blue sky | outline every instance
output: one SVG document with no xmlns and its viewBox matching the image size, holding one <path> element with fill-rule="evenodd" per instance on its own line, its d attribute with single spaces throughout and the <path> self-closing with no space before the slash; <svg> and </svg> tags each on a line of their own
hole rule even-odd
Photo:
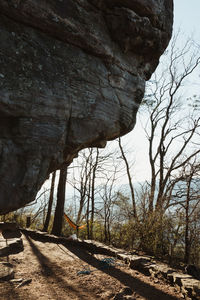
<svg viewBox="0 0 200 300">
<path fill-rule="evenodd" d="M 194 37 L 196 41 L 196 42 L 200 43 L 200 0 L 174 0 L 174 30 L 175 30 L 179 28 L 187 35 L 185 36 L 189 36 L 194 33 Z"/>
</svg>

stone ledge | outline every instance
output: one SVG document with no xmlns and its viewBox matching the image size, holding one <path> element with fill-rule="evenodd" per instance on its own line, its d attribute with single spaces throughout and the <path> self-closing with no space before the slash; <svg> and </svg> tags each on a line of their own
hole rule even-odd
<svg viewBox="0 0 200 300">
<path fill-rule="evenodd" d="M 0 240 L 0 257 L 3 257 L 16 254 L 23 251 L 24 249 L 23 243 L 21 238 L 16 239 Z"/>
<path fill-rule="evenodd" d="M 21 237 L 21 233 L 17 224 L 15 223 L 17 222 L 0 222 L 0 232 L 1 232 L 3 237 L 5 238 L 3 239 L 8 239 L 19 238 Z"/>
<path fill-rule="evenodd" d="M 179 288 L 180 292 L 183 293 L 185 299 L 200 300 L 200 281 L 191 276 L 192 275 L 185 274 L 170 267 L 167 264 L 161 263 L 157 261 L 151 257 L 147 256 L 142 256 L 135 254 L 133 255 L 121 249 L 113 248 L 115 247 L 105 245 L 99 242 L 88 240 L 72 240 L 62 237 L 58 237 L 48 234 L 44 232 L 37 232 L 32 230 L 22 229 L 21 231 L 25 234 L 29 235 L 32 238 L 44 242 L 51 242 L 60 243 L 64 245 L 75 245 L 83 248 L 94 253 L 98 253 L 106 255 L 115 257 L 123 261 L 124 263 L 129 264 L 129 267 L 137 270 L 148 276 L 152 276 L 154 278 L 160 278 L 173 285 Z"/>
<path fill-rule="evenodd" d="M 7 230 L 14 230 L 18 229 L 18 227 L 16 223 L 17 222 L 0 222 L 0 231 Z"/>
</svg>

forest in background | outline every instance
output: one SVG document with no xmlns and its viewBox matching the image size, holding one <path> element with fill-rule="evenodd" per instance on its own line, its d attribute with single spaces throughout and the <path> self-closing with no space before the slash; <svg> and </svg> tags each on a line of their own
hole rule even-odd
<svg viewBox="0 0 200 300">
<path fill-rule="evenodd" d="M 143 127 L 148 145 L 148 168 L 151 174 L 150 179 L 137 184 L 133 179 L 135 171 L 134 158 L 131 147 L 140 141 L 131 141 L 125 144 L 123 138 L 113 141 L 104 149 L 93 148 L 81 151 L 78 156 L 70 166 L 64 166 L 58 171 L 51 174 L 49 181 L 40 191 L 35 202 L 17 211 L 0 217 L 2 221 L 14 220 L 22 227 L 26 226 L 27 216 L 30 216 L 30 228 L 49 232 L 56 235 L 69 236 L 77 232 L 65 220 L 63 216 L 64 211 L 77 225 L 87 225 L 78 232 L 79 238 L 96 240 L 129 250 L 136 249 L 165 260 L 169 263 L 176 264 L 194 264 L 200 267 L 200 146 L 199 138 L 200 132 L 199 106 L 200 102 L 199 96 L 194 90 L 193 74 L 199 71 L 200 61 L 199 54 L 199 46 L 190 38 L 181 48 L 177 42 L 178 35 L 175 35 L 164 55 L 156 72 L 147 84 L 146 93 L 139 113 L 143 121 Z M 66 196 L 66 190 L 70 187 L 74 191 L 69 200 Z"/>
</svg>

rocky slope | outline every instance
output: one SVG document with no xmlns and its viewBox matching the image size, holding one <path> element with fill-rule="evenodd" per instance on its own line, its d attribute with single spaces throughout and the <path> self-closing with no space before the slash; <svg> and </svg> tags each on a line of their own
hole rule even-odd
<svg viewBox="0 0 200 300">
<path fill-rule="evenodd" d="M 4 213 L 18 208 L 33 200 L 37 192 L 50 173 L 64 164 L 69 164 L 81 148 L 94 146 L 101 147 L 105 146 L 107 140 L 111 140 L 128 132 L 134 127 L 137 110 L 144 93 L 145 83 L 157 66 L 160 57 L 167 45 L 171 36 L 173 16 L 173 0 L 49 0 L 0 0 L 0 143 L 0 213 Z"/>
</svg>

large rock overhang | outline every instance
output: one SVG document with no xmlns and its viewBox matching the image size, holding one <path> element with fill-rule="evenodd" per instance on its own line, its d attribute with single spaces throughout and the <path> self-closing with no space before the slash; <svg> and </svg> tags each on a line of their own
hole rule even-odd
<svg viewBox="0 0 200 300">
<path fill-rule="evenodd" d="M 139 105 L 143 97 L 145 86 L 145 81 L 149 79 L 159 62 L 159 58 L 167 46 L 171 36 L 173 19 L 173 0 L 62 0 L 58 1 L 50 0 L 11 0 L 1 0 L 0 5 L 0 154 L 0 214 L 15 210 L 34 200 L 37 192 L 51 171 L 59 168 L 63 163 L 69 164 L 80 149 L 88 147 L 103 147 L 107 141 L 123 135 L 130 131 L 134 126 Z"/>
</svg>

